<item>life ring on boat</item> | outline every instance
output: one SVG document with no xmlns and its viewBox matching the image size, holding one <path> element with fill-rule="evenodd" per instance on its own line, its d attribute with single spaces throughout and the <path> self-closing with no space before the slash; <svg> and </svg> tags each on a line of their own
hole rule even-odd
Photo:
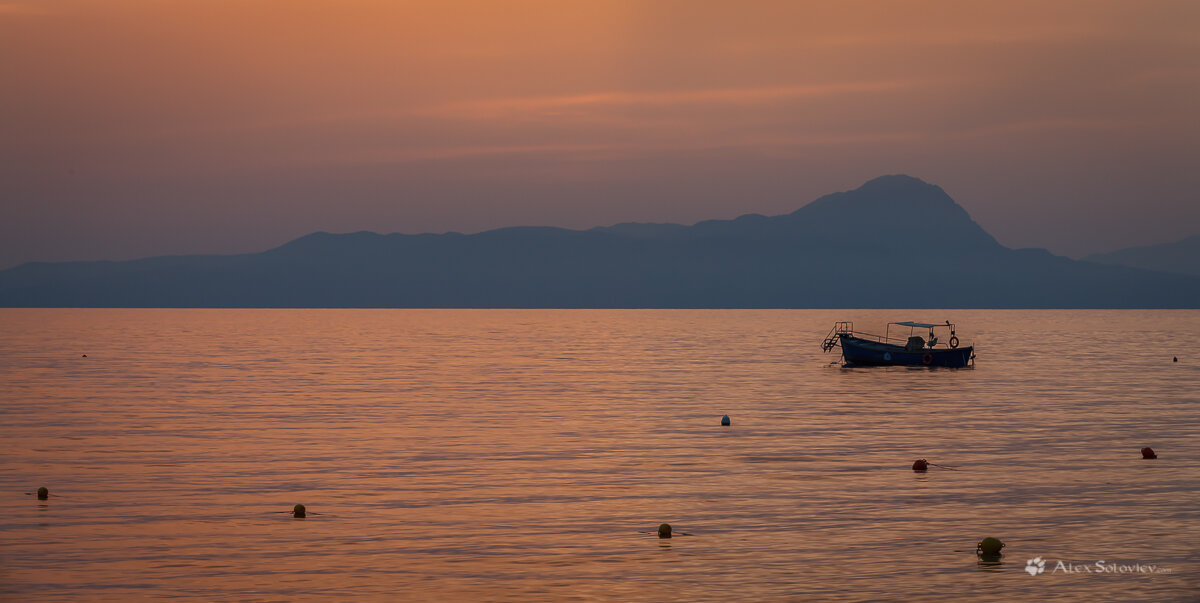
<svg viewBox="0 0 1200 603">
<path fill-rule="evenodd" d="M 931 353 L 925 353 L 922 359 L 923 364 L 927 365 L 931 365 L 933 361 L 933 357 Z"/>
<path fill-rule="evenodd" d="M 959 344 L 959 340 L 956 336 L 952 335 L 948 342 L 949 347 L 952 349 L 957 348 Z"/>
</svg>

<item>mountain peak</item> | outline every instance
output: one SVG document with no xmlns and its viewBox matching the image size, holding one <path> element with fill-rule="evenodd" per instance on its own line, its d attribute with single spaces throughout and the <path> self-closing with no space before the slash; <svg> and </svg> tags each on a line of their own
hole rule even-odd
<svg viewBox="0 0 1200 603">
<path fill-rule="evenodd" d="M 801 209 L 805 210 L 838 206 L 855 206 L 865 210 L 893 209 L 900 207 L 911 209 L 938 209 L 955 208 L 961 211 L 961 207 L 940 187 L 911 176 L 899 174 L 881 176 L 868 181 L 856 189 L 825 195 Z"/>
<path fill-rule="evenodd" d="M 967 251 L 996 251 L 1002 246 L 972 220 L 967 212 L 939 187 L 909 175 L 897 174 L 877 177 L 852 190 L 826 195 L 789 214 L 778 216 L 747 214 L 731 219 L 701 221 L 693 225 L 627 223 L 592 229 L 629 238 L 643 239 L 683 237 L 690 238 L 790 239 L 830 248 L 846 244 L 848 234 L 875 246 L 903 236 L 910 247 L 926 247 L 950 244 L 960 253 Z"/>
<path fill-rule="evenodd" d="M 930 203 L 936 206 L 957 206 L 953 199 L 940 187 L 911 176 L 900 174 L 881 176 L 868 181 L 857 189 L 847 192 L 852 195 L 871 197 L 890 203 Z"/>
<path fill-rule="evenodd" d="M 919 178 L 903 174 L 893 174 L 880 176 L 872 179 L 860 186 L 859 190 L 885 190 L 898 191 L 908 189 L 914 190 L 931 188 L 940 190 L 940 187 L 930 184 Z"/>
<path fill-rule="evenodd" d="M 957 203 L 940 187 L 911 176 L 899 174 L 876 177 L 853 190 L 825 195 L 789 215 L 793 219 L 840 226 L 848 233 L 853 233 L 861 240 L 880 241 L 904 236 L 909 243 L 930 246 L 951 246 L 958 250 L 996 250 L 1001 247 L 997 241 L 972 220 L 967 211 Z"/>
</svg>

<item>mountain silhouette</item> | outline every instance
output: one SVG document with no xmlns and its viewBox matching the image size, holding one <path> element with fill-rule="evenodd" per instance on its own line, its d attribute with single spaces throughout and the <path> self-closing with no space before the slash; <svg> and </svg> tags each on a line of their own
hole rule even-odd
<svg viewBox="0 0 1200 603">
<path fill-rule="evenodd" d="M 909 308 L 1051 308 L 1200 307 L 1200 278 L 1071 260 L 1036 249 L 1012 250 L 998 243 L 940 188 L 909 176 L 895 175 L 873 179 L 856 190 L 823 196 L 791 213 L 778 216 L 750 214 L 729 220 L 709 220 L 692 225 L 627 223 L 584 230 L 543 227 L 506 228 L 473 234 L 311 234 L 265 252 L 239 255 L 158 257 L 124 262 L 28 263 L 0 273 L 0 306 L 103 307 L 418 307 Z"/>
<path fill-rule="evenodd" d="M 1088 255 L 1084 260 L 1103 264 L 1127 266 L 1144 269 L 1200 276 L 1200 235 L 1194 235 L 1176 242 L 1154 245 L 1128 248 L 1108 253 Z"/>
</svg>

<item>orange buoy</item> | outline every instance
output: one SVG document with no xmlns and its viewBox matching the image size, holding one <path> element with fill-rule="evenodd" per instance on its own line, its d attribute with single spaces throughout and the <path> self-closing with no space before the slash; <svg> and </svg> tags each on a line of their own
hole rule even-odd
<svg viewBox="0 0 1200 603">
<path fill-rule="evenodd" d="M 913 462 L 912 470 L 916 472 L 925 472 L 928 468 L 928 464 L 927 460 L 923 459 L 918 459 Z"/>
<path fill-rule="evenodd" d="M 1145 447 L 1141 449 L 1143 459 L 1156 459 L 1157 456 L 1153 449 L 1149 447 Z"/>
</svg>

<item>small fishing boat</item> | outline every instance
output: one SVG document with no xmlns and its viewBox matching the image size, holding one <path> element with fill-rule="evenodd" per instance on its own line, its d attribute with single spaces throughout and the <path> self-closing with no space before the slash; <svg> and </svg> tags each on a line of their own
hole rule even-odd
<svg viewBox="0 0 1200 603">
<path fill-rule="evenodd" d="M 821 346 L 826 353 L 836 347 L 841 347 L 844 366 L 885 366 L 892 365 L 960 368 L 974 365 L 975 354 L 972 346 L 959 347 L 959 342 L 954 325 L 947 321 L 943 324 L 912 322 L 889 322 L 883 336 L 853 330 L 853 322 L 836 322 Z M 939 332 L 945 334 L 949 331 L 944 345 L 938 336 Z M 917 330 L 927 331 L 927 337 L 922 337 Z M 897 328 L 898 335 L 892 336 L 890 331 Z"/>
</svg>

